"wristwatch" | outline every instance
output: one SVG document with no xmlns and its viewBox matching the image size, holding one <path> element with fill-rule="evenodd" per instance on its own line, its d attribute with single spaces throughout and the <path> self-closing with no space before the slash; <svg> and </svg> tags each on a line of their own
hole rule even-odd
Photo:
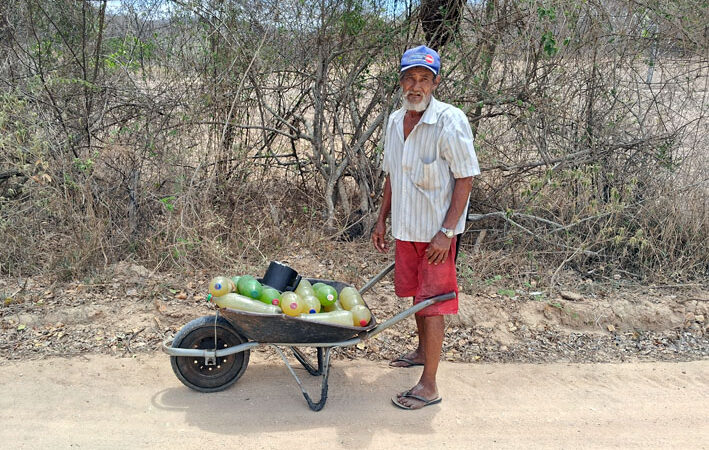
<svg viewBox="0 0 709 450">
<path fill-rule="evenodd" d="M 454 236 L 454 230 L 445 228 L 446 227 L 441 227 L 440 230 L 447 238 L 452 239 Z"/>
</svg>

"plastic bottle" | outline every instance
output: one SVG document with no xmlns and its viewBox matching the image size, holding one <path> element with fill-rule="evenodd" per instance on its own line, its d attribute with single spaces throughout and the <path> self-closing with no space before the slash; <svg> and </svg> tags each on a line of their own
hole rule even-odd
<svg viewBox="0 0 709 450">
<path fill-rule="evenodd" d="M 299 295 L 294 292 L 290 291 L 286 291 L 281 294 L 281 298 L 280 307 L 283 313 L 290 316 L 299 316 L 304 310 L 304 304 L 302 299 Z"/>
<path fill-rule="evenodd" d="M 264 303 L 273 305 L 278 306 L 280 305 L 280 292 L 272 287 L 264 286 L 259 300 Z"/>
<path fill-rule="evenodd" d="M 314 291 L 317 291 L 320 287 L 325 285 L 325 283 L 321 282 L 317 282 L 313 284 L 312 283 L 312 287 Z"/>
<path fill-rule="evenodd" d="M 228 293 L 235 291 L 235 287 L 233 283 L 229 278 L 222 276 L 218 276 L 209 281 L 209 292 L 212 296 L 217 297 L 222 296 Z"/>
<path fill-rule="evenodd" d="M 346 310 L 351 310 L 352 307 L 356 305 L 364 305 L 364 301 L 358 291 L 352 287 L 347 286 L 341 290 L 339 299 L 342 306 Z"/>
<path fill-rule="evenodd" d="M 343 310 L 341 311 L 335 311 L 316 314 L 301 314 L 300 318 L 307 320 L 336 325 L 349 326 L 353 326 L 353 314 L 349 311 Z"/>
<path fill-rule="evenodd" d="M 326 306 L 322 307 L 323 311 L 327 312 L 338 311 L 344 310 L 339 300 L 336 300 L 333 304 Z"/>
<path fill-rule="evenodd" d="M 367 326 L 371 320 L 371 312 L 366 306 L 362 305 L 355 305 L 349 310 L 352 314 L 353 318 L 353 322 L 354 326 L 363 327 Z"/>
<path fill-rule="evenodd" d="M 280 314 L 281 312 L 280 308 L 274 305 L 268 305 L 261 302 L 236 293 L 226 293 L 228 294 L 216 297 L 209 295 L 207 299 L 213 302 L 219 307 L 251 312 L 267 314 Z"/>
<path fill-rule="evenodd" d="M 323 306 L 327 306 L 331 305 L 337 301 L 338 297 L 337 292 L 334 287 L 326 284 L 318 285 L 318 287 L 315 291 L 315 295 Z"/>
<path fill-rule="evenodd" d="M 320 312 L 322 306 L 320 302 L 316 297 L 309 295 L 301 297 L 305 305 L 303 313 L 315 314 Z"/>
<path fill-rule="evenodd" d="M 315 295 L 315 293 L 312 286 L 308 280 L 304 278 L 302 278 L 295 290 L 295 294 L 296 293 L 302 297 L 306 296 L 307 295 Z"/>
<path fill-rule="evenodd" d="M 249 297 L 253 299 L 259 299 L 262 293 L 263 289 L 261 283 L 252 276 L 248 275 L 240 276 L 237 287 L 239 294 Z"/>
</svg>

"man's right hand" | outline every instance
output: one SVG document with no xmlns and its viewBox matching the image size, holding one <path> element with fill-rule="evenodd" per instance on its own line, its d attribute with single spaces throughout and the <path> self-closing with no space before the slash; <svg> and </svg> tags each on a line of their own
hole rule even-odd
<svg viewBox="0 0 709 450">
<path fill-rule="evenodd" d="M 386 231 L 386 225 L 384 222 L 378 221 L 372 233 L 372 241 L 375 247 L 379 252 L 384 253 L 388 252 L 389 248 L 389 245 L 385 237 Z"/>
</svg>

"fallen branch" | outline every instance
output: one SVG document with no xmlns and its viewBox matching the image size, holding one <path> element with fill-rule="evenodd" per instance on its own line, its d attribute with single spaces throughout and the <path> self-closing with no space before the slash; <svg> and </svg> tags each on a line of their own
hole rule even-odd
<svg viewBox="0 0 709 450">
<path fill-rule="evenodd" d="M 139 330 L 131 335 L 127 340 L 125 344 L 126 346 L 126 350 L 127 352 L 132 354 L 133 352 L 131 348 L 130 347 L 130 343 L 133 338 L 145 330 L 145 327 Z"/>
<path fill-rule="evenodd" d="M 576 159 L 580 157 L 589 155 L 591 150 L 583 150 L 562 157 L 546 161 L 545 160 L 532 162 L 523 163 L 511 166 L 500 164 L 494 166 L 482 167 L 481 170 L 482 172 L 494 170 L 499 170 L 507 172 L 530 169 L 542 166 L 552 165 Z"/>
<path fill-rule="evenodd" d="M 0 181 L 11 178 L 12 177 L 21 175 L 21 172 L 20 172 L 16 170 L 11 170 L 4 172 L 0 173 Z"/>
</svg>

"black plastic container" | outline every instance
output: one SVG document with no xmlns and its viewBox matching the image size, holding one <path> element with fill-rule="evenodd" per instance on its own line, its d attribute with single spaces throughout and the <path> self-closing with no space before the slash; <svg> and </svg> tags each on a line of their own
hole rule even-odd
<svg viewBox="0 0 709 450">
<path fill-rule="evenodd" d="M 300 281 L 301 277 L 294 269 L 278 261 L 271 261 L 267 270 L 262 280 L 263 284 L 267 285 L 282 292 L 287 291 L 294 291 Z"/>
</svg>

